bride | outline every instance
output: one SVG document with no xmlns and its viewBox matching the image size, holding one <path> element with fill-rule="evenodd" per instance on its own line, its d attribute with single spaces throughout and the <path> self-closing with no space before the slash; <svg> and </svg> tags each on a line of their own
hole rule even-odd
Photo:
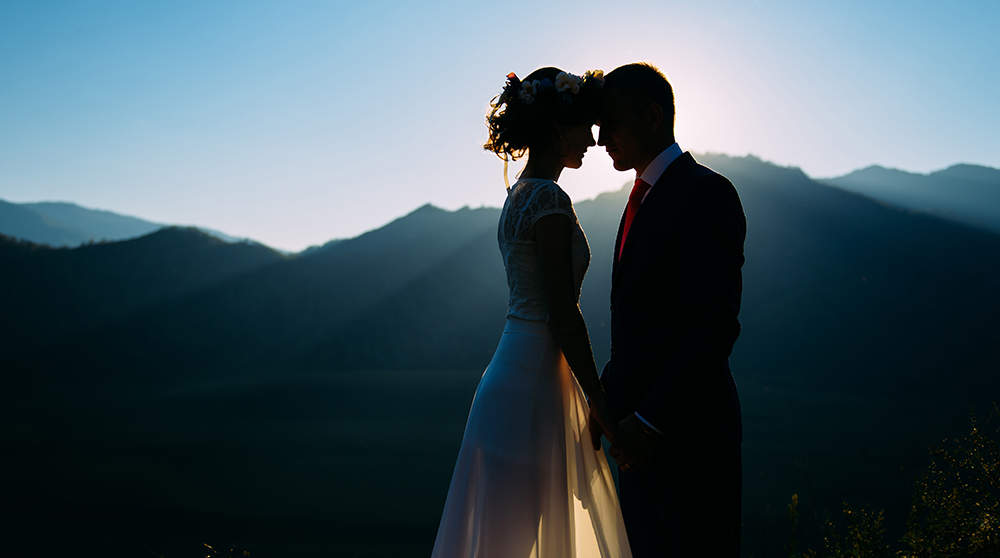
<svg viewBox="0 0 1000 558">
<path fill-rule="evenodd" d="M 590 129 L 596 119 L 604 74 L 590 71 L 581 78 L 552 67 L 535 70 L 522 81 L 511 73 L 501 94 L 493 100 L 487 119 L 489 138 L 484 147 L 504 159 L 505 183 L 507 161 L 529 155 L 522 174 L 508 192 L 498 225 L 498 238 L 510 292 L 505 327 L 497 348 L 480 381 L 470 411 L 432 554 L 435 558 L 492 558 L 631 557 L 630 551 L 610 469 L 602 449 L 594 450 L 588 425 L 589 402 L 605 435 L 613 442 L 615 433 L 578 302 L 582 280 L 590 260 L 589 247 L 568 196 L 556 182 L 564 167 L 580 168 L 585 151 L 595 143 Z"/>
</svg>

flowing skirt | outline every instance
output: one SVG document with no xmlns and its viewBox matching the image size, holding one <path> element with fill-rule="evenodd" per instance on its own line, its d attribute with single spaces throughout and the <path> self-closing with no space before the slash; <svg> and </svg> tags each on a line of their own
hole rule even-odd
<svg viewBox="0 0 1000 558">
<path fill-rule="evenodd" d="M 545 323 L 509 318 L 496 351 L 479 384 L 471 408 L 432 554 L 434 558 L 631 558 L 631 554 L 611 472 L 603 450 L 593 450 L 588 424 L 588 407 L 582 391 Z"/>
</svg>

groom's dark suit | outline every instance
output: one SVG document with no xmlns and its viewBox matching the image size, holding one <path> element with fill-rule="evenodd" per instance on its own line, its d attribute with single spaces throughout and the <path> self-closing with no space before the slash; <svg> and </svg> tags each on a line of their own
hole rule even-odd
<svg viewBox="0 0 1000 558">
<path fill-rule="evenodd" d="M 697 163 L 687 152 L 670 164 L 642 202 L 621 248 L 622 226 L 618 233 L 613 271 L 611 302 L 612 356 L 601 375 L 612 411 L 619 420 L 634 412 L 663 433 L 660 456 L 651 465 L 635 467 L 620 474 L 621 503 L 634 556 L 738 556 L 740 540 L 742 430 L 738 397 L 727 359 L 741 328 L 737 318 L 740 306 L 746 223 L 739 196 L 728 179 Z"/>
</svg>

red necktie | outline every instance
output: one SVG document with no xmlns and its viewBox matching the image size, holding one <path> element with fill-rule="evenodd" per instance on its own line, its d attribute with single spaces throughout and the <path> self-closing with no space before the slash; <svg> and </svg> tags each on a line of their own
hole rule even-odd
<svg viewBox="0 0 1000 558">
<path fill-rule="evenodd" d="M 620 260 L 627 236 L 632 223 L 645 195 L 652 186 L 648 183 L 637 178 L 628 200 L 625 213 L 625 219 L 619 251 L 618 258 Z"/>
</svg>

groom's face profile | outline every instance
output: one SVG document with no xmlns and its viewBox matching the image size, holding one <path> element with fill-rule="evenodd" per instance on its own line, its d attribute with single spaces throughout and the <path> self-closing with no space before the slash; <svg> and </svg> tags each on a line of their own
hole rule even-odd
<svg viewBox="0 0 1000 558">
<path fill-rule="evenodd" d="M 646 142 L 641 110 L 637 110 L 634 98 L 613 90 L 605 93 L 598 123 L 600 129 L 597 144 L 605 147 L 608 154 L 612 159 L 614 168 L 619 171 L 625 171 L 636 168 L 643 162 L 642 158 Z"/>
</svg>

